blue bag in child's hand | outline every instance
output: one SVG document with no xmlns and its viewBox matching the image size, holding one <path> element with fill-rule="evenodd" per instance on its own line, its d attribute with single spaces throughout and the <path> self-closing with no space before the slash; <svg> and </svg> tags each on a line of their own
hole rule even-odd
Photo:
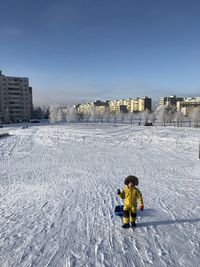
<svg viewBox="0 0 200 267">
<path fill-rule="evenodd" d="M 117 207 L 116 205 L 114 212 L 116 216 L 124 217 L 123 216 L 123 209 L 124 205 L 118 205 Z"/>
</svg>

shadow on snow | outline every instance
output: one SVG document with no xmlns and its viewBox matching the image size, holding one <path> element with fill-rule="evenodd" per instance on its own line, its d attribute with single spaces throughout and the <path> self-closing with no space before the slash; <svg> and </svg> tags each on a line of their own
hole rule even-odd
<svg viewBox="0 0 200 267">
<path fill-rule="evenodd" d="M 169 220 L 158 221 L 146 222 L 142 222 L 137 224 L 137 227 L 141 227 L 154 226 L 164 225 L 177 224 L 189 223 L 193 223 L 200 222 L 200 218 L 196 218 L 192 219 L 185 219 Z"/>
<path fill-rule="evenodd" d="M 187 223 L 193 223 L 200 222 L 200 218 L 190 218 L 186 219 L 168 220 L 159 221 L 143 222 L 138 222 L 137 227 L 157 226 L 162 225 L 180 224 Z M 141 212 L 139 209 L 137 213 L 139 217 L 146 217 L 146 216 L 150 217 L 154 217 L 156 212 L 157 212 L 156 209 L 150 209 L 148 208 Z"/>
</svg>

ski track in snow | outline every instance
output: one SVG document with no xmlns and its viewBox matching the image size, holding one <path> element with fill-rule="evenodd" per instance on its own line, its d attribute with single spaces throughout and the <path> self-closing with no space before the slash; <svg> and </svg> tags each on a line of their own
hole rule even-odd
<svg viewBox="0 0 200 267">
<path fill-rule="evenodd" d="M 199 129 L 164 127 L 135 127 L 128 125 L 112 125 L 74 124 L 53 126 L 43 125 L 22 129 L 15 127 L 9 129 L 11 136 L 0 140 L 0 267 L 35 267 L 54 266 L 58 267 L 87 266 L 131 266 L 140 267 L 153 266 L 164 267 L 171 266 L 198 267 L 200 260 L 200 209 L 199 205 L 200 187 L 200 162 L 198 158 L 198 141 L 200 137 Z M 143 194 L 145 208 L 144 212 L 138 211 L 137 221 L 138 225 L 136 229 L 121 229 L 121 219 L 113 215 L 114 206 L 122 202 L 116 197 L 116 190 L 123 187 L 124 178 L 131 174 L 139 177 L 139 187 Z"/>
</svg>

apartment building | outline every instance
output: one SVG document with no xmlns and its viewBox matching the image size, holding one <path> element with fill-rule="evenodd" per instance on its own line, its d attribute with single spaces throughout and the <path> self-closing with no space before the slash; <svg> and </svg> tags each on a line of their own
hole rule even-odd
<svg viewBox="0 0 200 267">
<path fill-rule="evenodd" d="M 91 111 L 91 106 L 89 102 L 87 103 L 77 104 L 76 106 L 76 110 L 80 113 L 87 113 Z"/>
<path fill-rule="evenodd" d="M 120 107 L 121 103 L 120 100 L 112 100 L 110 101 L 109 102 L 109 111 L 112 113 L 119 113 L 120 111 Z"/>
<path fill-rule="evenodd" d="M 26 77 L 16 77 L 6 76 L 2 74 L 2 71 L 0 71 L 0 121 L 5 122 L 11 122 L 26 121 L 30 120 L 31 111 L 32 107 L 32 87 L 29 87 L 29 79 Z"/>
<path fill-rule="evenodd" d="M 102 113 L 109 109 L 109 101 L 104 102 L 99 100 L 96 101 L 88 103 L 85 103 L 76 105 L 76 108 L 78 112 L 83 113 L 88 113 L 92 111 L 93 110 L 94 110 L 99 113 Z"/>
<path fill-rule="evenodd" d="M 183 101 L 183 98 L 178 97 L 177 99 L 176 95 L 174 95 L 170 96 L 160 97 L 158 101 L 158 107 L 174 106 L 178 105 L 177 104 L 177 102 L 179 102 Z"/>
<path fill-rule="evenodd" d="M 116 113 L 125 112 L 123 113 L 130 112 L 138 112 L 143 111 L 147 109 L 151 112 L 151 98 L 149 98 L 145 96 L 146 97 L 138 98 L 133 98 L 116 100 L 106 101 L 104 102 L 99 100 L 89 103 L 85 103 L 76 105 L 77 112 L 84 113 L 90 112 L 93 108 L 94 109 L 98 112 L 102 113 L 106 111 L 107 110 L 111 112 L 112 113 Z"/>
<path fill-rule="evenodd" d="M 109 102 L 109 107 L 111 112 L 139 112 L 143 111 L 147 109 L 150 111 L 151 111 L 151 107 L 152 103 L 151 98 L 144 96 L 146 97 L 138 98 L 133 98 L 117 100 L 113 100 Z"/>
<path fill-rule="evenodd" d="M 130 107 L 129 112 L 138 112 L 139 110 L 139 98 L 131 98 L 130 101 Z"/>
<path fill-rule="evenodd" d="M 183 98 L 185 99 L 182 101 L 178 101 L 177 104 L 177 110 L 180 111 L 186 116 L 190 115 L 194 108 L 199 108 L 200 110 L 200 97 L 191 97 L 187 98 Z"/>
<path fill-rule="evenodd" d="M 138 106 L 139 104 L 139 109 L 138 107 L 139 111 L 142 111 L 147 110 L 151 111 L 152 107 L 152 102 L 151 98 L 150 98 L 146 96 L 145 96 L 141 98 L 139 98 L 138 102 L 139 102 Z"/>
</svg>

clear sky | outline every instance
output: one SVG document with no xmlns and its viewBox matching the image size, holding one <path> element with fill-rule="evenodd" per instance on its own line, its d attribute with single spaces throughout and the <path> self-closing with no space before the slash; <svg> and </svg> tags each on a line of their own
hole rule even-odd
<svg viewBox="0 0 200 267">
<path fill-rule="evenodd" d="M 160 96 L 175 94 L 179 96 L 200 95 L 200 0 L 195 0 L 0 0 L 0 68 L 5 75 L 25 76 L 30 78 L 30 84 L 33 88 L 34 104 L 40 105 L 54 103 L 82 102 L 83 100 L 128 98 L 147 95 L 155 99 Z"/>
</svg>

